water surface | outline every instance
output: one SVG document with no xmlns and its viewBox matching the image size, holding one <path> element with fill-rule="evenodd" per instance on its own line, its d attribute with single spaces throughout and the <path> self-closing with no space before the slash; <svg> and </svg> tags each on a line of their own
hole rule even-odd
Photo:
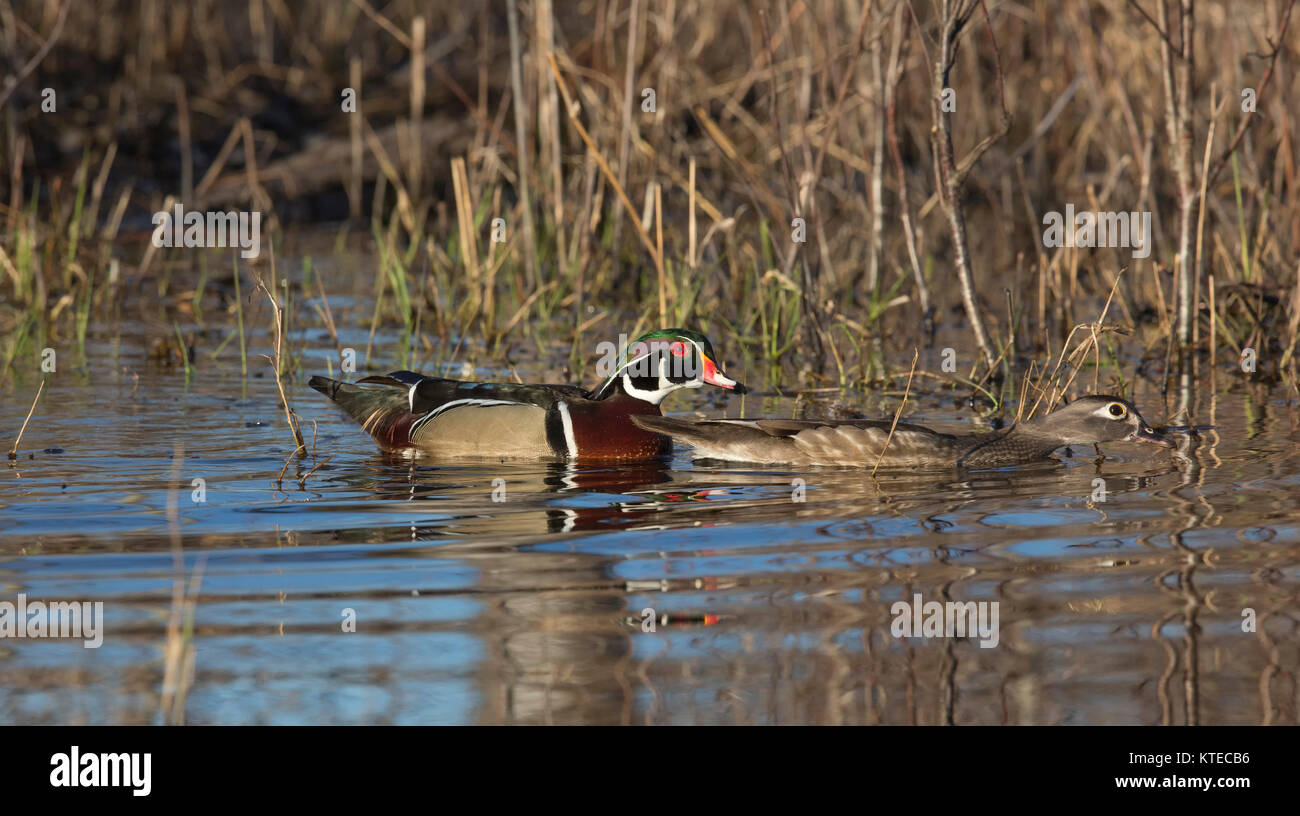
<svg viewBox="0 0 1300 816">
<path fill-rule="evenodd" d="M 1196 421 L 1211 426 L 1180 456 L 1122 443 L 1033 466 L 972 474 L 879 474 L 831 467 L 800 470 L 692 461 L 682 448 L 670 459 L 623 467 L 493 462 L 437 464 L 379 452 L 350 421 L 304 384 L 307 373 L 322 373 L 336 343 L 316 324 L 292 333 L 304 361 L 290 398 L 305 420 L 309 455 L 295 458 L 264 352 L 268 332 L 250 324 L 249 377 L 241 377 L 237 339 L 210 356 L 230 330 L 225 313 L 181 326 L 198 344 L 193 377 L 150 351 L 170 329 L 123 320 L 93 329 L 84 358 L 64 354 L 24 437 L 20 461 L 0 472 L 0 597 L 104 602 L 107 632 L 99 650 L 57 640 L 0 640 L 0 723 L 159 723 L 168 625 L 179 575 L 192 599 L 194 666 L 183 709 L 188 723 L 1296 723 L 1297 597 L 1300 586 L 1300 464 L 1295 403 L 1283 393 L 1242 386 L 1194 402 Z M 893 638 L 891 604 L 920 594 L 925 600 L 998 601 L 1001 633 L 996 649 L 965 639 Z M 0 400 L 0 428 L 9 443 L 28 411 L 39 377 L 18 371 Z M 330 296 L 345 344 L 366 347 L 368 302 L 346 288 Z M 971 412 L 924 394 L 909 407 L 913 419 L 969 427 Z M 738 401 L 696 391 L 673 397 L 668 410 L 740 411 Z M 744 404 L 748 414 L 790 415 L 790 399 L 760 396 Z M 1153 423 L 1164 420 L 1160 393 L 1141 383 L 1136 400 Z M 516 367 L 523 379 L 555 376 L 541 361 Z M 474 378 L 511 377 L 509 366 L 479 364 Z M 390 353 L 394 338 L 380 332 L 377 357 Z M 1253 610 L 1257 631 L 1243 632 L 1243 610 Z"/>
</svg>

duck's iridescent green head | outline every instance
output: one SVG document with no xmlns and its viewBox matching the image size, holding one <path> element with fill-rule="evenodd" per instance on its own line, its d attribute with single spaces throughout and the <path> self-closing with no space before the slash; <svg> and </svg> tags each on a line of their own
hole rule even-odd
<svg viewBox="0 0 1300 816">
<path fill-rule="evenodd" d="M 728 377 L 717 363 L 714 350 L 709 340 L 701 333 L 687 329 L 671 328 L 647 332 L 623 349 L 612 372 L 593 395 L 597 400 L 609 396 L 618 386 L 629 395 L 654 405 L 659 405 L 667 395 L 681 388 L 697 388 L 707 384 L 744 394 L 746 390 L 742 384 Z"/>
</svg>

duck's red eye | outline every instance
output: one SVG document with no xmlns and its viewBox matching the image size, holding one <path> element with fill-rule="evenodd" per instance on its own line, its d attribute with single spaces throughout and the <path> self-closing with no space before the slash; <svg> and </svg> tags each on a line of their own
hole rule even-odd
<svg viewBox="0 0 1300 816">
<path fill-rule="evenodd" d="M 678 341 L 672 343 L 670 346 L 670 350 L 673 356 L 678 357 L 685 357 L 689 352 L 688 346 L 682 342 Z"/>
</svg>

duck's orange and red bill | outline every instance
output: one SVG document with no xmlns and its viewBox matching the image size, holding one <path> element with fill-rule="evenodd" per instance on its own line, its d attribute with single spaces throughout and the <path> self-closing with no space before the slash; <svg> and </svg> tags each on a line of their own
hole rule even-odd
<svg viewBox="0 0 1300 816">
<path fill-rule="evenodd" d="M 703 379 L 705 383 L 733 391 L 739 394 L 747 393 L 747 390 L 743 384 L 726 376 L 711 359 L 704 357 L 703 362 L 704 370 Z"/>
</svg>

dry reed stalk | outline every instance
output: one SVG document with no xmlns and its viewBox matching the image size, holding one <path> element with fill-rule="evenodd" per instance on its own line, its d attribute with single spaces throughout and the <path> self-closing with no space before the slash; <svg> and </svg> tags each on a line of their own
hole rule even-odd
<svg viewBox="0 0 1300 816">
<path fill-rule="evenodd" d="M 406 33 L 386 17 L 378 12 L 365 0 L 352 0 L 353 4 L 359 8 L 371 19 L 408 49 L 412 49 L 412 42 Z"/>
<path fill-rule="evenodd" d="M 906 172 L 898 141 L 896 115 L 899 87 L 909 47 L 910 18 L 903 3 L 898 3 L 896 8 L 888 62 L 888 72 L 885 88 L 886 129 L 894 168 L 897 188 L 899 218 L 903 228 L 908 258 L 911 267 L 921 309 L 921 320 L 927 335 L 933 335 L 934 321 L 929 292 L 918 255 L 917 238 L 911 218 Z"/>
<path fill-rule="evenodd" d="M 714 141 L 726 159 L 744 172 L 749 180 L 757 186 L 755 193 L 762 197 L 765 207 L 770 210 L 779 210 L 782 204 L 767 187 L 758 168 L 746 160 L 737 146 L 703 106 L 694 109 L 693 113 L 700 124 Z"/>
<path fill-rule="evenodd" d="M 514 314 L 501 331 L 500 336 L 508 336 L 514 328 L 527 313 L 535 301 L 559 285 L 559 281 L 551 280 L 534 290 L 520 305 Z"/>
<path fill-rule="evenodd" d="M 181 155 L 181 181 L 182 199 L 188 207 L 195 204 L 193 170 L 192 135 L 188 100 L 184 80 L 178 76 L 174 81 L 177 124 Z"/>
<path fill-rule="evenodd" d="M 1209 343 L 1211 394 L 1215 394 L 1216 390 L 1215 384 L 1216 378 L 1217 350 L 1218 342 L 1215 285 L 1215 275 L 1211 271 L 1208 275 L 1208 293 L 1210 316 L 1210 332 Z"/>
<path fill-rule="evenodd" d="M 965 178 L 983 153 L 1009 130 L 1011 122 L 1002 93 L 1002 77 L 999 52 L 990 27 L 989 33 L 993 46 L 1002 114 L 999 130 L 981 140 L 959 164 L 955 160 L 951 118 L 942 109 L 943 92 L 951 87 L 950 80 L 958 37 L 980 3 L 976 0 L 941 0 L 941 32 L 938 45 L 940 54 L 935 62 L 931 98 L 932 124 L 931 134 L 935 171 L 954 249 L 954 263 L 957 270 L 963 303 L 977 343 L 988 367 L 994 367 L 994 354 L 978 303 L 973 276 L 965 216 L 961 196 Z"/>
<path fill-rule="evenodd" d="M 1024 410 L 1031 385 L 1033 372 L 1036 366 L 1036 361 L 1031 361 L 1022 378 L 1021 386 L 1017 403 L 1017 412 L 1014 421 L 1016 424 L 1020 423 L 1023 417 Z"/>
<path fill-rule="evenodd" d="M 634 80 L 639 38 L 639 25 L 642 14 L 641 7 L 642 0 L 631 0 L 629 12 L 623 89 L 620 128 L 617 151 L 617 164 L 618 168 L 617 185 L 618 189 L 626 189 L 629 159 L 629 146 L 633 131 L 632 120 L 634 89 Z M 622 227 L 622 218 L 616 214 L 614 219 L 613 246 L 617 249 L 621 243 Z"/>
<path fill-rule="evenodd" d="M 1193 140 L 1193 125 L 1190 112 L 1194 66 L 1194 22 L 1192 0 L 1178 0 L 1180 44 L 1176 46 L 1171 39 L 1172 33 L 1167 5 L 1163 0 L 1157 4 L 1158 21 L 1153 23 L 1161 37 L 1161 74 L 1165 95 L 1167 137 L 1171 146 L 1171 159 L 1177 187 L 1178 236 L 1175 256 L 1177 268 L 1176 313 L 1175 331 L 1180 350 L 1187 350 L 1192 339 L 1194 269 L 1192 227 L 1192 208 L 1195 202 L 1190 148 Z"/>
<path fill-rule="evenodd" d="M 828 117 L 829 121 L 823 129 L 822 140 L 812 164 L 811 174 L 805 169 L 804 179 L 810 178 L 810 183 L 806 185 L 809 215 L 813 216 L 824 281 L 821 274 L 818 281 L 820 290 L 815 293 L 815 304 L 819 310 L 825 299 L 824 289 L 836 290 L 838 282 L 838 276 L 825 235 L 825 219 L 818 217 L 816 191 L 823 179 L 822 174 L 825 158 L 839 134 L 844 100 L 856 75 L 859 58 L 865 49 L 864 40 L 871 7 L 870 2 L 864 2 L 855 35 L 852 56 L 842 78 Z M 804 142 L 805 168 L 808 162 L 807 138 Z M 829 338 L 824 338 L 822 342 L 829 342 Z"/>
<path fill-rule="evenodd" d="M 655 163 L 654 171 L 670 179 L 673 185 L 685 192 L 688 188 L 689 178 L 680 171 L 680 159 L 674 156 L 671 146 L 663 152 L 657 151 L 653 145 L 643 139 L 638 138 L 635 142 L 636 149 L 646 158 Z M 719 221 L 724 218 L 720 210 L 697 188 L 697 204 L 712 220 Z"/>
<path fill-rule="evenodd" d="M 282 492 L 282 482 L 285 474 L 294 457 L 299 452 L 295 450 L 289 453 L 285 460 L 274 484 L 277 492 Z"/>
<path fill-rule="evenodd" d="M 271 199 L 260 183 L 254 136 L 250 120 L 246 116 L 241 122 L 247 180 L 251 205 L 255 209 L 269 211 L 271 207 Z"/>
<path fill-rule="evenodd" d="M 526 104 L 522 74 L 522 51 L 517 0 L 507 0 L 507 13 L 510 43 L 510 67 L 517 154 L 519 163 L 519 194 L 522 211 L 525 240 L 525 264 L 529 288 L 534 288 L 537 279 L 536 239 L 530 188 L 531 166 L 531 155 L 527 148 L 527 125 L 525 112 Z"/>
<path fill-rule="evenodd" d="M 1091 350 L 1097 358 L 1099 370 L 1099 334 L 1114 330 L 1105 328 L 1105 320 L 1114 297 L 1124 270 L 1120 270 L 1096 322 L 1076 325 L 1067 336 L 1056 363 L 1050 375 L 1035 385 L 1038 397 L 1027 418 L 1033 418 L 1049 386 L 1051 386 L 1051 397 L 1045 406 L 1049 412 L 1059 399 L 1068 392 L 1078 372 L 1078 362 L 1086 357 Z M 1063 387 L 1058 387 L 1058 374 L 1063 363 L 1067 361 L 1067 356 L 1073 371 Z M 1069 345 L 1075 333 L 1085 329 L 1089 334 L 1073 351 L 1069 351 Z M 1047 371 L 1046 366 L 1043 371 L 1045 376 Z"/>
<path fill-rule="evenodd" d="M 98 216 L 109 173 L 112 167 L 118 148 L 118 144 L 115 140 L 109 144 L 92 188 L 92 195 L 90 204 L 83 222 L 83 236 L 93 235 L 94 227 L 98 222 Z"/>
<path fill-rule="evenodd" d="M 348 121 L 351 169 L 348 186 L 349 214 L 350 218 L 359 219 L 362 213 L 363 177 L 362 121 L 363 111 L 361 102 L 362 94 L 362 68 L 360 58 L 352 57 L 349 66 L 349 83 L 354 93 L 355 109 L 350 115 Z"/>
<path fill-rule="evenodd" d="M 397 167 L 390 158 L 381 141 L 369 123 L 363 118 L 366 142 L 380 166 L 383 175 L 393 186 L 397 196 L 398 212 L 409 235 L 415 236 L 417 228 L 415 209 L 411 198 L 397 171 Z M 377 187 L 376 198 L 382 200 Z M 379 208 L 375 207 L 375 213 L 379 214 Z"/>
<path fill-rule="evenodd" d="M 1210 101 L 1211 115 L 1206 139 L 1202 170 L 1202 176 L 1198 196 L 1198 211 L 1196 231 L 1194 276 L 1195 280 L 1194 305 L 1199 304 L 1203 259 L 1203 240 L 1206 210 L 1206 195 L 1209 178 L 1209 167 L 1218 118 L 1228 98 L 1216 105 L 1217 87 L 1212 84 Z M 1199 321 L 1194 321 L 1192 342 L 1194 346 L 1199 345 Z M 1216 341 L 1212 334 L 1210 340 L 1211 345 Z"/>
<path fill-rule="evenodd" d="M 796 183 L 777 100 L 779 81 L 775 63 L 775 48 L 780 39 L 769 32 L 766 12 L 760 9 L 758 16 L 763 41 L 767 48 L 768 84 L 768 109 L 776 139 L 780 170 L 786 196 L 785 205 L 771 210 L 772 220 L 784 223 L 785 219 L 802 219 L 806 214 L 816 228 L 818 222 L 814 215 L 815 199 L 812 194 L 812 186 L 816 180 L 808 169 Z M 788 278 L 797 264 L 800 269 L 800 304 L 803 315 L 803 331 L 806 349 L 814 373 L 820 373 L 825 355 L 826 334 L 822 326 L 820 307 L 823 301 L 822 270 L 809 262 L 808 256 L 795 246 L 783 253 L 777 251 L 782 243 L 772 242 L 772 249 L 782 260 L 782 271 Z M 818 234 L 819 250 L 824 243 Z M 782 19 L 789 20 L 788 12 Z"/>
<path fill-rule="evenodd" d="M 23 284 L 21 275 L 18 271 L 5 251 L 3 246 L 0 244 L 0 265 L 10 277 L 12 286 L 16 292 L 20 291 Z"/>
<path fill-rule="evenodd" d="M 623 203 L 626 213 L 632 221 L 643 244 L 650 253 L 655 263 L 657 270 L 662 269 L 663 262 L 624 189 L 618 182 L 613 172 L 595 144 L 590 135 L 577 116 L 577 108 L 561 76 L 557 62 L 552 53 L 550 61 L 568 116 L 600 169 Z"/>
<path fill-rule="evenodd" d="M 305 489 L 305 481 L 320 468 L 329 462 L 333 458 L 333 454 L 318 462 L 308 471 L 300 477 L 298 481 L 300 489 Z"/>
<path fill-rule="evenodd" d="M 492 50 L 494 43 L 492 25 L 492 7 L 488 4 L 480 4 L 478 16 L 478 47 L 476 55 L 477 70 L 476 74 L 477 88 L 476 103 L 469 105 L 474 114 L 476 129 L 474 145 L 485 145 L 488 140 L 487 128 L 491 127 L 484 113 L 488 108 Z"/>
<path fill-rule="evenodd" d="M 8 459 L 11 461 L 18 459 L 17 452 L 21 439 L 34 412 L 37 403 L 43 391 L 45 382 L 43 379 L 39 386 L 28 414 L 25 419 L 15 440 L 8 453 Z"/>
<path fill-rule="evenodd" d="M 474 215 L 465 161 L 464 157 L 457 157 L 452 160 L 453 189 L 455 200 L 462 258 L 462 263 L 466 265 L 471 283 L 476 289 L 482 284 L 476 236 L 473 221 Z M 479 296 L 480 303 L 483 295 L 480 291 Z"/>
<path fill-rule="evenodd" d="M 697 253 L 696 192 L 696 159 L 692 156 L 689 161 L 688 217 L 688 265 L 693 274 L 696 269 Z"/>
<path fill-rule="evenodd" d="M 423 140 L 421 136 L 425 91 L 425 39 L 426 25 L 424 16 L 416 16 L 411 23 L 411 70 L 409 144 L 407 190 L 419 197 L 422 187 Z"/>
<path fill-rule="evenodd" d="M 155 256 L 159 248 L 156 244 L 150 241 L 138 268 L 138 276 L 143 279 L 147 277 Z M 165 214 L 167 220 L 165 223 L 169 224 L 173 213 L 176 200 L 174 196 L 169 195 L 164 199 L 161 211 Z M 180 225 L 172 225 L 177 229 Z"/>
<path fill-rule="evenodd" d="M 557 265 L 561 266 L 567 255 L 562 154 L 559 120 L 559 100 L 554 78 L 547 68 L 548 55 L 554 50 L 554 15 L 552 0 L 536 0 L 534 12 L 535 33 L 534 58 L 534 70 L 537 83 L 538 116 L 540 140 L 539 153 L 549 158 L 552 189 L 552 225 L 555 232 Z"/>
<path fill-rule="evenodd" d="M 328 298 L 323 283 L 323 276 L 318 274 L 314 276 L 317 289 L 321 299 L 321 304 L 316 305 L 317 310 L 331 337 L 339 354 L 341 368 L 343 360 L 342 346 L 338 335 L 335 322 L 329 305 Z"/>
<path fill-rule="evenodd" d="M 301 431 L 288 401 L 281 373 L 281 366 L 283 346 L 283 311 L 273 292 L 259 276 L 258 285 L 265 293 L 272 307 L 275 330 L 275 339 L 274 356 L 262 354 L 272 366 L 277 386 L 286 418 L 296 444 L 296 451 L 305 449 L 305 444 Z M 273 245 L 270 249 L 271 267 L 271 286 L 275 287 L 275 255 Z"/>
<path fill-rule="evenodd" d="M 13 245 L 23 211 L 23 164 L 27 141 L 24 135 L 19 135 L 15 138 L 11 149 L 12 165 L 10 172 L 10 180 L 11 188 L 9 209 L 7 223 L 7 243 Z"/>
<path fill-rule="evenodd" d="M 915 349 L 903 398 L 895 412 L 886 441 L 871 472 L 871 476 L 874 477 L 881 463 L 891 441 L 903 409 L 910 394 L 910 386 L 916 369 L 916 365 L 919 358 L 919 348 Z"/>
<path fill-rule="evenodd" d="M 1229 143 L 1216 159 L 1207 175 L 1210 184 L 1213 184 L 1239 146 L 1246 133 L 1255 122 L 1259 103 L 1273 76 L 1279 54 L 1285 43 L 1285 38 L 1296 0 L 1289 0 L 1283 13 L 1277 36 L 1271 39 L 1270 43 L 1273 47 L 1267 56 L 1268 66 L 1258 83 L 1253 86 L 1256 91 L 1256 107 L 1244 113 Z"/>
<path fill-rule="evenodd" d="M 243 120 L 241 119 L 230 130 L 225 141 L 195 190 L 196 197 L 201 201 L 219 177 L 234 149 L 238 144 L 243 132 Z"/>
<path fill-rule="evenodd" d="M 656 182 L 654 186 L 654 193 L 656 244 L 657 255 L 658 259 L 663 259 L 662 198 L 660 185 Z M 665 275 L 663 264 L 657 263 L 660 322 L 661 327 L 665 328 L 669 327 Z"/>
<path fill-rule="evenodd" d="M 887 95 L 885 88 L 885 78 L 881 50 L 881 43 L 877 40 L 872 49 L 872 101 L 876 109 L 870 121 L 872 132 L 871 168 L 867 177 L 870 181 L 868 206 L 871 214 L 870 238 L 866 276 L 866 290 L 873 296 L 878 286 L 883 253 L 884 223 L 883 195 L 884 151 Z"/>
</svg>

